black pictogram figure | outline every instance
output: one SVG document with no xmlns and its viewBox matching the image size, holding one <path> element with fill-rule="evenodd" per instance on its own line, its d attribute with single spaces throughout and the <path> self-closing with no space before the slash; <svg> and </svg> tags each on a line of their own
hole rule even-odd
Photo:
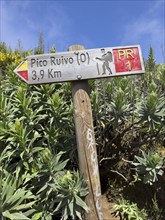
<svg viewBox="0 0 165 220">
<path fill-rule="evenodd" d="M 112 56 L 112 54 L 109 50 L 108 52 L 103 54 L 101 58 L 97 57 L 95 58 L 103 62 L 103 66 L 102 64 L 103 69 L 103 73 L 101 74 L 106 74 L 106 70 L 108 70 L 110 75 L 111 73 L 112 75 L 112 72 L 110 68 L 109 63 L 113 61 Z M 103 52 L 105 52 L 104 48 L 102 51 Z"/>
</svg>

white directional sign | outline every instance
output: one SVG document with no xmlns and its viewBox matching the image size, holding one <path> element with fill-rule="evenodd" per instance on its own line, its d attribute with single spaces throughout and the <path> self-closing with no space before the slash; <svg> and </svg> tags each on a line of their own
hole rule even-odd
<svg viewBox="0 0 165 220">
<path fill-rule="evenodd" d="M 55 53 L 38 55 L 28 56 L 14 71 L 16 74 L 29 84 L 37 84 L 59 82 L 71 81 L 80 80 L 101 78 L 115 76 L 128 75 L 144 73 L 144 67 L 142 55 L 140 46 L 136 45 L 133 46 L 115 47 L 95 49 L 76 51 L 60 53 Z"/>
</svg>

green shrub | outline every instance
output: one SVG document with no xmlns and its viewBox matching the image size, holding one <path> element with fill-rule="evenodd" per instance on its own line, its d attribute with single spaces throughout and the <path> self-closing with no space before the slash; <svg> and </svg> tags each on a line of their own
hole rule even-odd
<svg viewBox="0 0 165 220">
<path fill-rule="evenodd" d="M 138 162 L 134 162 L 132 163 L 135 167 L 136 174 L 140 180 L 141 180 L 146 184 L 150 184 L 151 186 L 154 182 L 158 181 L 158 175 L 163 175 L 163 169 L 164 159 L 161 155 L 156 152 L 152 151 L 150 151 L 147 153 L 146 154 L 143 150 L 142 153 L 142 157 L 136 156 L 135 157 Z"/>
<path fill-rule="evenodd" d="M 74 220 L 78 219 L 77 218 L 82 220 L 82 214 L 85 210 L 88 213 L 89 209 L 86 204 L 82 199 L 83 198 L 88 194 L 87 186 L 85 182 L 82 177 L 80 177 L 78 172 L 73 172 L 67 171 L 65 175 L 62 177 L 60 179 L 55 187 L 56 192 L 57 190 L 57 195 L 54 201 L 58 204 L 57 208 L 54 211 L 58 213 L 61 209 L 62 213 L 62 219 L 66 220 L 70 217 Z M 54 187 L 53 184 L 52 187 Z"/>
<path fill-rule="evenodd" d="M 145 220 L 146 218 L 146 211 L 144 209 L 140 210 L 137 206 L 138 205 L 134 203 L 130 203 L 129 201 L 122 199 L 121 198 L 118 202 L 118 204 L 115 204 L 113 208 L 114 208 L 115 212 L 114 212 L 116 217 L 119 216 L 120 216 L 121 220 Z"/>
</svg>

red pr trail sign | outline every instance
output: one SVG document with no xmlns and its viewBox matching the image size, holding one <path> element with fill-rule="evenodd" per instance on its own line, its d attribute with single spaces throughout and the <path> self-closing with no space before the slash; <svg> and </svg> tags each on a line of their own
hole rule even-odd
<svg viewBox="0 0 165 220">
<path fill-rule="evenodd" d="M 139 49 L 139 47 L 130 47 L 132 48 L 114 49 L 113 48 L 114 61 L 115 65 L 116 73 L 128 72 L 141 71 L 143 68 L 141 53 Z"/>
</svg>

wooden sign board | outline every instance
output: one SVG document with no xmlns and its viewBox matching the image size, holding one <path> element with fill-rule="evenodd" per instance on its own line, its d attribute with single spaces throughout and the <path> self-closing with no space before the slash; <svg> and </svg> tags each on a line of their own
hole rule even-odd
<svg viewBox="0 0 165 220">
<path fill-rule="evenodd" d="M 17 75 L 23 79 L 26 83 L 31 84 L 39 84 L 46 83 L 61 82 L 81 80 L 93 79 L 118 76 L 126 75 L 139 74 L 144 73 L 144 68 L 143 59 L 140 46 L 138 44 L 133 46 L 115 47 L 94 49 L 77 51 L 73 51 L 61 53 L 55 53 L 38 55 L 28 56 L 14 71 Z"/>
</svg>

